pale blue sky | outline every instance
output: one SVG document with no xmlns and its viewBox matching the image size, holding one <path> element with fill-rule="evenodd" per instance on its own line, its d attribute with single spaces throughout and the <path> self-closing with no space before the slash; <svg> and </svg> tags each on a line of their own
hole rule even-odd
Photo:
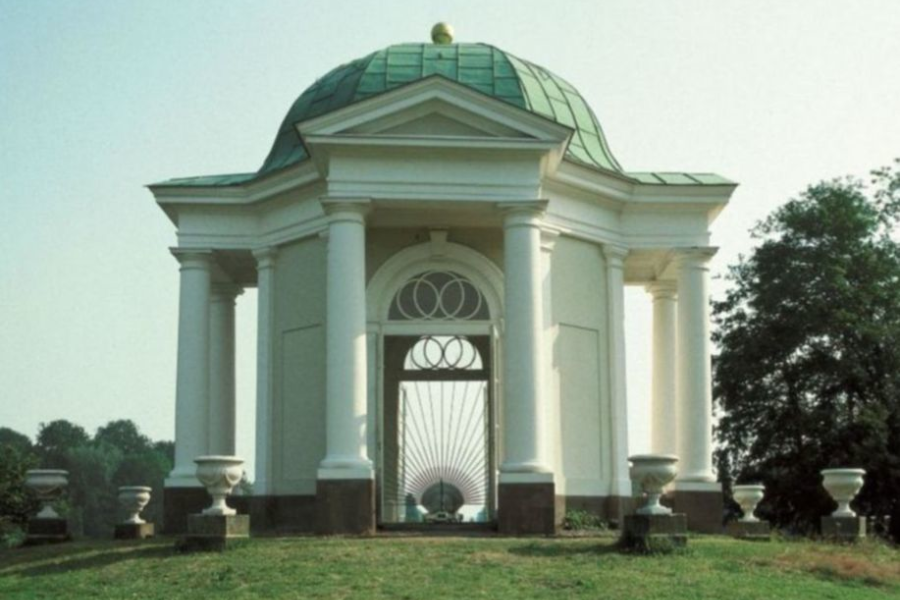
<svg viewBox="0 0 900 600">
<path fill-rule="evenodd" d="M 751 246 L 746 228 L 810 182 L 847 173 L 862 175 L 900 155 L 900 1 L 694 0 L 554 2 L 506 1 L 251 2 L 174 0 L 162 2 L 0 0 L 0 423 L 34 436 L 40 422 L 65 417 L 92 430 L 113 418 L 131 418 L 154 439 L 173 436 L 178 266 L 165 248 L 175 243 L 174 229 L 142 185 L 169 177 L 254 170 L 262 163 L 283 116 L 296 96 L 333 66 L 395 42 L 426 41 L 433 22 L 446 19 L 456 27 L 458 41 L 486 41 L 550 69 L 575 85 L 595 109 L 618 160 L 629 170 L 715 171 L 742 183 L 730 205 L 714 225 L 714 241 L 723 247 L 713 266 L 717 272 Z M 649 388 L 647 303 L 638 289 L 628 294 L 629 393 L 636 401 L 633 450 L 647 449 L 642 409 Z M 253 459 L 253 294 L 239 299 L 239 453 Z"/>
</svg>

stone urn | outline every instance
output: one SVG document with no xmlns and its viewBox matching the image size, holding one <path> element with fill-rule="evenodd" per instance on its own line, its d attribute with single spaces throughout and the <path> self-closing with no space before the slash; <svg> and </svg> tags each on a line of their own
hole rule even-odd
<svg viewBox="0 0 900 600">
<path fill-rule="evenodd" d="M 743 485 L 735 485 L 733 488 L 733 497 L 743 512 L 743 517 L 738 521 L 746 523 L 751 523 L 760 522 L 754 513 L 757 506 L 764 496 L 765 487 L 761 484 L 745 484 Z"/>
<path fill-rule="evenodd" d="M 658 454 L 633 455 L 628 459 L 632 463 L 630 474 L 632 481 L 636 482 L 647 498 L 646 503 L 640 508 L 636 510 L 636 514 L 643 515 L 669 515 L 673 512 L 660 504 L 660 499 L 664 486 L 673 481 L 677 473 L 677 467 L 678 457 L 674 455 Z"/>
<path fill-rule="evenodd" d="M 134 524 L 143 524 L 147 522 L 140 517 L 140 513 L 149 502 L 151 495 L 151 488 L 144 486 L 124 486 L 119 487 L 118 496 L 119 504 L 128 516 L 123 523 Z"/>
<path fill-rule="evenodd" d="M 61 519 L 60 515 L 52 508 L 52 502 L 58 498 L 67 484 L 68 471 L 63 470 L 39 469 L 26 471 L 25 485 L 35 492 L 43 506 L 35 518 L 42 519 Z"/>
<path fill-rule="evenodd" d="M 212 505 L 202 511 L 202 514 L 212 516 L 226 516 L 235 515 L 236 511 L 226 504 L 226 498 L 241 480 L 244 472 L 243 467 L 244 459 L 233 456 L 198 456 L 194 461 L 197 465 L 196 477 L 206 488 L 213 500 Z"/>
<path fill-rule="evenodd" d="M 822 469 L 823 486 L 830 495 L 838 504 L 837 510 L 832 513 L 831 517 L 844 518 L 848 517 L 853 518 L 858 515 L 850 508 L 850 503 L 855 497 L 863 486 L 865 470 L 856 468 Z"/>
</svg>

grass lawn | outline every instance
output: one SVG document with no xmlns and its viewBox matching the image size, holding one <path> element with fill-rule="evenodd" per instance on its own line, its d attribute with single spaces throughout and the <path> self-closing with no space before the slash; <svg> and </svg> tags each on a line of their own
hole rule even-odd
<svg viewBox="0 0 900 600">
<path fill-rule="evenodd" d="M 722 537 L 691 538 L 689 550 L 669 556 L 637 556 L 618 553 L 611 538 L 550 539 L 437 537 L 385 537 L 365 539 L 256 538 L 222 554 L 177 554 L 171 538 L 142 542 L 85 541 L 55 546 L 0 550 L 0 599 L 9 600 L 24 598 L 132 598 L 173 600 L 179 598 L 275 598 L 506 599 L 546 598 L 661 599 L 673 598 L 758 599 L 841 599 L 900 598 L 900 551 L 871 541 L 852 547 L 807 542 L 741 542 Z"/>
</svg>

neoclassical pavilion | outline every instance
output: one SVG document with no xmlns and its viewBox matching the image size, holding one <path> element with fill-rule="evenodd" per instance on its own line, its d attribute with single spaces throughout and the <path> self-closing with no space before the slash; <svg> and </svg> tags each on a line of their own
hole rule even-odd
<svg viewBox="0 0 900 600">
<path fill-rule="evenodd" d="M 174 532 L 205 503 L 205 493 L 194 476 L 194 456 L 235 452 L 235 295 L 255 286 L 258 296 L 256 471 L 249 505 L 255 530 L 359 533 L 406 522 L 474 521 L 497 525 L 504 532 L 551 532 L 566 508 L 584 508 L 614 519 L 630 505 L 625 372 L 624 285 L 643 286 L 653 298 L 653 450 L 680 456 L 680 472 L 669 496 L 694 529 L 714 528 L 721 518 L 721 494 L 712 469 L 710 354 L 707 295 L 710 225 L 735 190 L 735 183 L 709 173 L 628 172 L 616 161 L 592 108 L 568 82 L 541 67 L 486 44 L 454 43 L 439 26 L 433 43 L 392 45 L 329 71 L 301 94 L 289 111 L 260 170 L 250 173 L 172 179 L 149 187 L 177 229 L 180 284 L 176 406 L 176 460 L 165 487 L 166 527 Z"/>
</svg>

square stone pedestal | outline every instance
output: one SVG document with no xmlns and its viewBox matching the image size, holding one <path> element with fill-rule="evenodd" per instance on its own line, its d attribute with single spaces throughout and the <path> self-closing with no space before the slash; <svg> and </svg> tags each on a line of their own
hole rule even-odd
<svg viewBox="0 0 900 600">
<path fill-rule="evenodd" d="M 855 542 L 866 537 L 866 517 L 837 517 L 827 516 L 821 518 L 821 528 L 823 538 L 833 541 L 840 542 Z"/>
<path fill-rule="evenodd" d="M 194 514 L 187 517 L 187 535 L 179 544 L 179 549 L 185 551 L 221 551 L 227 549 L 233 542 L 249 539 L 250 529 L 250 515 L 212 515 Z"/>
<path fill-rule="evenodd" d="M 155 528 L 153 523 L 120 523 L 115 525 L 114 532 L 114 539 L 121 540 L 129 540 L 150 538 L 155 535 Z"/>
<path fill-rule="evenodd" d="M 687 546 L 687 515 L 677 513 L 669 515 L 629 515 L 625 517 L 623 530 L 620 542 L 625 549 L 641 552 L 667 552 Z"/>
<path fill-rule="evenodd" d="M 376 524 L 374 479 L 332 479 L 320 478 L 317 482 L 315 532 L 320 535 L 374 535 Z"/>
<path fill-rule="evenodd" d="M 27 535 L 23 545 L 29 546 L 56 543 L 70 541 L 71 537 L 68 531 L 68 523 L 66 519 L 58 518 L 32 518 L 28 522 L 26 531 Z"/>
<path fill-rule="evenodd" d="M 674 513 L 687 515 L 688 528 L 693 532 L 721 534 L 723 529 L 724 499 L 721 484 L 713 482 L 690 482 L 676 481 L 666 495 L 664 504 L 671 507 Z"/>
<path fill-rule="evenodd" d="M 727 534 L 738 539 L 754 541 L 769 541 L 771 532 L 770 526 L 768 522 L 760 521 L 751 522 L 745 521 L 734 521 L 728 523 L 726 527 Z"/>
<path fill-rule="evenodd" d="M 520 476 L 514 474 L 506 475 L 501 473 L 501 477 L 498 487 L 498 532 L 505 535 L 554 535 L 561 516 L 558 512 L 558 506 L 552 474 L 524 474 Z"/>
</svg>

